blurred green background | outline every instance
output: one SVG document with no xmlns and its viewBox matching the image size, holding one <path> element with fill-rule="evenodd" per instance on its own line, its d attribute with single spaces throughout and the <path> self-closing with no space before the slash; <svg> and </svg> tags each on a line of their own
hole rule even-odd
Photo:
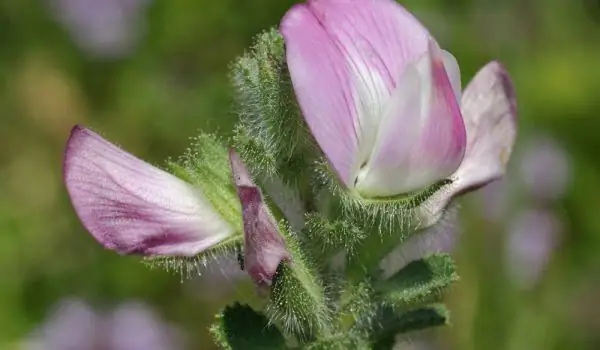
<svg viewBox="0 0 600 350">
<path fill-rule="evenodd" d="M 213 349 L 206 328 L 215 313 L 230 297 L 252 292 L 229 282 L 198 281 L 142 265 L 137 258 L 124 258 L 102 249 L 83 229 L 70 205 L 61 177 L 62 153 L 72 125 L 83 123 L 140 157 L 156 164 L 181 154 L 200 129 L 228 135 L 235 120 L 228 78 L 228 64 L 249 46 L 255 33 L 277 24 L 293 0 L 44 0 L 1 0 L 0 13 L 0 349 L 19 349 L 35 328 L 46 321 L 54 305 L 64 298 L 81 298 L 98 309 L 110 308 L 128 299 L 148 303 L 163 320 L 179 327 L 189 341 L 186 349 Z M 437 340 L 434 348 L 469 350 L 600 349 L 600 137 L 600 1 L 594 0 L 407 0 L 401 2 L 427 25 L 443 47 L 454 53 L 461 66 L 464 85 L 484 63 L 495 58 L 504 63 L 514 79 L 518 96 L 520 133 L 504 200 L 508 209 L 492 220 L 484 214 L 486 195 L 470 195 L 461 201 L 460 239 L 455 251 L 462 279 L 446 297 L 453 314 L 452 326 L 429 335 Z M 513 275 L 532 263 L 510 254 L 509 230 L 527 208 L 542 209 L 559 223 L 537 278 L 523 285 Z M 525 196 L 519 173 L 537 158 L 523 158 L 529 140 L 535 140 L 538 134 L 550 139 L 562 150 L 562 164 L 549 163 L 533 177 L 534 184 L 556 174 L 566 177 L 563 191 L 550 199 L 536 200 Z M 534 249 L 548 243 L 532 242 Z"/>
</svg>

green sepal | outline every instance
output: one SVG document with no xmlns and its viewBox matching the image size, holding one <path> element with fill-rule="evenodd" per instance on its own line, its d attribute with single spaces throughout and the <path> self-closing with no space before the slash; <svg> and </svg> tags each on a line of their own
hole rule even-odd
<svg viewBox="0 0 600 350">
<path fill-rule="evenodd" d="M 447 288 L 454 282 L 458 280 L 455 263 L 449 254 L 434 254 L 419 260 L 413 261 L 388 279 L 375 284 L 376 298 L 386 305 L 392 306 L 397 309 L 404 309 L 408 307 L 426 303 L 430 303 L 439 299 L 443 290 Z"/>
<path fill-rule="evenodd" d="M 159 268 L 167 271 L 174 272 L 186 278 L 191 278 L 202 274 L 204 269 L 211 262 L 223 257 L 235 258 L 241 253 L 243 246 L 243 234 L 235 234 L 208 248 L 197 255 L 192 257 L 168 256 L 144 257 L 142 262 L 151 268 Z"/>
<path fill-rule="evenodd" d="M 377 316 L 373 321 L 371 331 L 371 335 L 372 349 L 381 350 L 393 349 L 395 343 L 396 335 L 416 331 L 442 326 L 448 324 L 449 320 L 449 314 L 444 305 L 436 304 L 404 312 L 400 312 L 390 307 L 382 307 Z"/>
<path fill-rule="evenodd" d="M 244 162 L 251 174 L 257 174 L 266 177 L 275 177 L 278 171 L 277 157 L 268 146 L 265 142 L 251 135 L 250 132 L 243 124 L 238 123 L 235 128 L 231 143 L 238 153 L 240 157 Z"/>
<path fill-rule="evenodd" d="M 225 307 L 223 311 L 216 316 L 216 322 L 210 327 L 210 331 L 216 344 L 223 349 L 228 350 L 280 350 L 287 349 L 285 339 L 281 333 L 274 325 L 270 323 L 266 316 L 253 310 L 250 306 L 235 303 L 234 305 Z"/>
<path fill-rule="evenodd" d="M 143 262 L 152 268 L 160 268 L 178 273 L 183 277 L 188 278 L 202 273 L 204 267 L 213 260 L 222 257 L 235 257 L 241 250 L 243 246 L 243 236 L 241 206 L 233 183 L 227 148 L 221 140 L 213 134 L 202 133 L 194 139 L 192 144 L 177 161 L 167 161 L 168 169 L 176 176 L 198 188 L 205 199 L 209 201 L 218 214 L 234 228 L 234 234 L 220 242 L 210 247 L 193 257 L 173 257 L 169 256 L 153 257 L 144 257 Z"/>
<path fill-rule="evenodd" d="M 348 189 L 340 182 L 325 159 L 320 159 L 315 167 L 316 175 L 314 183 L 314 191 L 319 192 L 325 189 L 333 194 L 339 201 L 342 216 L 351 217 L 357 222 L 363 222 L 365 227 L 371 227 L 382 233 L 398 232 L 402 234 L 398 239 L 399 243 L 407 238 L 409 234 L 421 228 L 420 220 L 417 215 L 417 211 L 430 198 L 440 191 L 445 191 L 453 182 L 449 179 L 444 179 L 420 191 L 394 196 L 374 198 L 366 198 L 356 191 Z"/>
<path fill-rule="evenodd" d="M 292 336 L 301 343 L 305 343 L 322 335 L 330 335 L 331 322 L 327 306 L 324 289 L 318 277 L 318 273 L 301 250 L 295 237 L 289 234 L 288 228 L 282 227 L 280 231 L 284 235 L 287 248 L 291 255 L 290 261 L 284 261 L 279 266 L 271 287 L 271 295 L 265 311 L 272 322 L 281 326 L 285 334 Z"/>
<path fill-rule="evenodd" d="M 303 244 L 308 250 L 312 252 L 313 257 L 317 259 L 321 265 L 327 265 L 330 261 L 332 256 L 342 251 L 351 256 L 355 254 L 360 243 L 365 239 L 366 235 L 357 224 L 349 220 L 339 219 L 330 220 L 320 213 L 315 213 L 306 214 L 305 225 L 303 239 Z"/>
<path fill-rule="evenodd" d="M 299 174 L 309 171 L 311 163 L 318 152 L 308 132 L 296 100 L 286 62 L 284 41 L 277 29 L 273 28 L 258 35 L 251 49 L 231 65 L 231 75 L 234 87 L 238 114 L 240 119 L 232 139 L 234 146 L 252 173 L 260 177 L 277 175 L 287 184 L 295 184 L 302 178 Z"/>
</svg>

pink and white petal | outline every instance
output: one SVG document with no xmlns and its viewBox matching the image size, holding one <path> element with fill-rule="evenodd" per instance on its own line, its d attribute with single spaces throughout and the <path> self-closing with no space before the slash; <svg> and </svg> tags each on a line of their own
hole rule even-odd
<svg viewBox="0 0 600 350">
<path fill-rule="evenodd" d="M 467 147 L 464 160 L 455 176 L 460 185 L 460 191 L 480 187 L 503 176 L 515 142 L 517 129 L 517 117 L 516 102 L 513 85 L 508 73 L 499 62 L 491 62 L 482 68 L 475 76 L 465 90 L 462 99 L 462 110 L 467 132 Z"/>
<path fill-rule="evenodd" d="M 263 200 L 261 190 L 252 183 L 247 169 L 235 151 L 231 149 L 229 153 L 233 176 L 242 208 L 242 212 L 244 232 L 244 268 L 257 286 L 262 287 L 270 286 L 280 263 L 285 260 L 291 259 L 283 238 L 279 232 L 278 226 Z"/>
<path fill-rule="evenodd" d="M 351 178 L 356 166 L 358 149 L 358 125 L 356 105 L 352 90 L 350 73 L 344 63 L 345 58 L 318 20 L 306 5 L 295 5 L 283 18 L 280 27 L 286 46 L 287 63 L 298 102 L 304 118 L 314 137 L 343 183 L 349 187 L 353 182 Z"/>
<path fill-rule="evenodd" d="M 444 54 L 440 51 L 435 42 L 431 41 L 428 53 L 409 66 L 406 70 L 384 116 L 373 152 L 361 174 L 357 188 L 364 195 L 376 197 L 397 195 L 423 189 L 449 176 L 457 170 L 464 156 L 466 145 L 466 136 L 465 127 L 454 91 L 459 74 L 454 60 L 445 59 L 449 67 L 444 65 Z M 453 83 L 445 71 L 452 68 Z"/>
<path fill-rule="evenodd" d="M 355 1 L 339 0 L 308 0 L 308 6 L 345 57 L 348 67 L 352 70 L 354 77 L 360 80 L 354 83 L 368 86 L 368 93 L 372 95 L 368 100 L 380 101 L 382 107 L 395 88 L 397 81 L 402 75 L 406 66 L 420 57 L 426 52 L 430 35 L 426 28 L 411 14 L 394 0 L 359 0 Z"/>
<path fill-rule="evenodd" d="M 513 86 L 508 74 L 502 65 L 497 62 L 491 62 L 480 70 L 466 88 L 462 97 L 462 110 L 467 132 L 467 145 L 464 159 L 458 170 L 452 176 L 453 183 L 440 191 L 425 202 L 419 209 L 419 216 L 422 226 L 429 226 L 437 221 L 445 208 L 454 196 L 480 187 L 503 176 L 516 138 L 517 126 L 517 118 L 516 103 Z"/>
<path fill-rule="evenodd" d="M 462 91 L 461 77 L 460 68 L 456 59 L 451 53 L 445 50 L 441 50 L 441 54 L 443 62 L 444 67 L 453 90 L 455 97 L 457 101 L 461 101 Z"/>
<path fill-rule="evenodd" d="M 193 256 L 221 241 L 234 233 L 232 227 L 222 219 L 198 190 L 174 176 L 149 164 L 122 150 L 88 129 L 76 125 L 72 131 L 66 150 L 64 162 L 64 180 L 75 210 L 87 230 L 105 247 L 123 254 L 138 254 L 150 256 Z"/>
<path fill-rule="evenodd" d="M 351 90 L 357 110 L 357 131 L 360 155 L 357 166 L 364 163 L 371 152 L 387 102 L 395 89 L 408 64 L 416 60 L 426 51 L 430 35 L 424 26 L 412 15 L 396 2 L 391 0 L 366 0 L 350 1 L 328 0 L 312 0 L 307 3 L 310 9 L 344 57 L 337 64 L 344 64 L 350 75 Z"/>
<path fill-rule="evenodd" d="M 414 63 L 405 70 L 389 102 L 383 119 L 379 128 L 379 134 L 370 158 L 358 172 L 355 188 L 363 197 L 375 197 L 388 196 L 392 194 L 402 193 L 402 185 L 403 176 L 408 170 L 410 152 L 414 146 L 420 131 L 419 117 L 423 108 L 422 95 L 423 91 L 421 74 Z"/>
</svg>

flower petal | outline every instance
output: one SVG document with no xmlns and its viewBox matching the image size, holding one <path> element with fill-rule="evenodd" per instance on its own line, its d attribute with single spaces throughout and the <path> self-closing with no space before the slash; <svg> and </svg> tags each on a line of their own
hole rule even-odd
<svg viewBox="0 0 600 350">
<path fill-rule="evenodd" d="M 230 159 L 233 173 L 242 207 L 243 224 L 245 237 L 244 244 L 244 267 L 254 282 L 259 286 L 270 286 L 280 263 L 284 260 L 289 260 L 290 256 L 282 236 L 279 232 L 277 224 L 263 201 L 260 189 L 252 184 L 247 170 L 239 157 L 234 151 L 230 151 Z"/>
<path fill-rule="evenodd" d="M 356 187 L 361 194 L 368 197 L 392 196 L 419 190 L 448 177 L 457 170 L 464 156 L 466 144 L 465 128 L 454 90 L 460 87 L 458 65 L 449 53 L 442 53 L 435 42 L 431 41 L 428 53 L 407 67 L 386 109 L 372 154 L 359 175 Z"/>
<path fill-rule="evenodd" d="M 296 95 L 305 120 L 313 135 L 343 183 L 350 185 L 358 149 L 357 127 L 356 123 L 357 113 L 350 85 L 350 75 L 343 63 L 344 57 L 313 14 L 303 5 L 297 5 L 290 10 L 282 20 L 281 31 L 285 39 L 287 62 Z"/>
<path fill-rule="evenodd" d="M 419 215 L 422 226 L 428 226 L 436 222 L 442 214 L 443 210 L 454 196 L 480 187 L 500 177 L 504 174 L 516 137 L 517 125 L 516 103 L 512 83 L 506 70 L 497 62 L 491 62 L 480 70 L 466 88 L 462 97 L 462 111 L 467 133 L 467 145 L 464 159 L 458 170 L 452 176 L 453 183 L 435 194 L 421 206 Z"/>
<path fill-rule="evenodd" d="M 305 119 L 315 138 L 342 180 L 348 187 L 352 187 L 358 168 L 370 154 L 385 106 L 407 64 L 415 60 L 427 51 L 428 32 L 410 13 L 391 0 L 367 0 L 351 1 L 329 0 L 313 0 L 304 5 L 297 5 L 288 12 L 281 23 L 281 30 L 286 42 L 287 61 L 295 91 Z"/>
<path fill-rule="evenodd" d="M 64 165 L 64 179 L 73 204 L 78 215 L 87 230 L 106 248 L 125 254 L 192 256 L 208 248 L 234 233 L 233 228 L 222 219 L 197 189 L 172 175 L 149 164 L 127 153 L 86 128 L 76 126 L 72 131 L 66 150 Z"/>
</svg>

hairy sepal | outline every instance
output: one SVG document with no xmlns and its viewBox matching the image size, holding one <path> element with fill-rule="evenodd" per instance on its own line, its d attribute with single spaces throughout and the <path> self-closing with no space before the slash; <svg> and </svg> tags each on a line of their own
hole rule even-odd
<svg viewBox="0 0 600 350">
<path fill-rule="evenodd" d="M 233 139 L 235 148 L 253 173 L 262 176 L 279 175 L 286 182 L 295 181 L 299 171 L 306 171 L 308 159 L 315 149 L 300 114 L 287 68 L 285 57 L 285 48 L 283 39 L 277 29 L 273 28 L 258 35 L 251 50 L 234 62 L 231 69 L 238 114 L 240 119 Z"/>
<path fill-rule="evenodd" d="M 271 294 L 265 310 L 272 323 L 280 325 L 285 334 L 292 336 L 301 343 L 306 343 L 310 341 L 331 334 L 331 322 L 324 289 L 322 282 L 318 277 L 317 270 L 309 259 L 300 248 L 297 238 L 292 235 L 287 227 L 280 225 L 280 231 L 284 235 L 287 247 L 291 255 L 291 260 L 280 263 L 271 288 Z"/>
</svg>

